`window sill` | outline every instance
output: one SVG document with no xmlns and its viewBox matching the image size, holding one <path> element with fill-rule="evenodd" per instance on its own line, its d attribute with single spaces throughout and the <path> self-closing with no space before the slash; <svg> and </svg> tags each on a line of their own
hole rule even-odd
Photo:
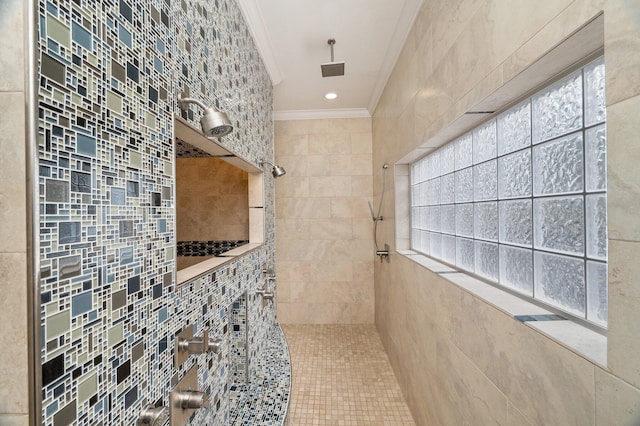
<svg viewBox="0 0 640 426">
<path fill-rule="evenodd" d="M 180 286 L 194 279 L 211 272 L 212 270 L 222 266 L 237 257 L 245 254 L 263 245 L 262 243 L 249 243 L 225 252 L 221 256 L 211 258 L 183 269 L 177 271 L 176 281 L 178 286 Z"/>
<path fill-rule="evenodd" d="M 607 337 L 584 326 L 569 320 L 555 320 L 551 321 L 530 319 L 526 320 L 518 319 L 519 316 L 555 315 L 555 313 L 529 302 L 444 264 L 411 250 L 397 250 L 397 253 L 404 256 L 482 300 L 492 306 L 552 340 L 591 362 L 605 368 L 607 364 Z"/>
</svg>

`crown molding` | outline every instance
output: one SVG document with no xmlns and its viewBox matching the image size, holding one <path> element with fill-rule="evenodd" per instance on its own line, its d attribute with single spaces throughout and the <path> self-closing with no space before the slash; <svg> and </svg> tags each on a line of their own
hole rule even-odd
<svg viewBox="0 0 640 426">
<path fill-rule="evenodd" d="M 272 83 L 274 86 L 278 84 L 282 81 L 282 74 L 278 66 L 274 55 L 273 50 L 263 18 L 255 0 L 236 0 L 239 6 L 261 57 L 269 75 Z"/>
<path fill-rule="evenodd" d="M 366 108 L 346 108 L 344 109 L 333 109 L 311 110 L 299 110 L 277 111 L 273 111 L 273 117 L 275 121 L 301 120 L 312 119 L 326 119 L 349 118 L 369 118 L 372 116 Z"/>
<path fill-rule="evenodd" d="M 412 29 L 415 20 L 423 4 L 423 0 L 415 0 L 405 2 L 401 15 L 386 52 L 385 57 L 390 59 L 383 62 L 383 67 L 380 71 L 379 75 L 367 108 L 371 115 L 373 115 L 384 90 L 399 57 L 403 49 L 403 47 Z"/>
</svg>

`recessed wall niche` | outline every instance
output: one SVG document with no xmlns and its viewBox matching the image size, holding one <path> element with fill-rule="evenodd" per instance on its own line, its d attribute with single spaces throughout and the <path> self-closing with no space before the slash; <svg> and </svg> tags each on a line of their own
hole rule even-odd
<svg viewBox="0 0 640 426">
<path fill-rule="evenodd" d="M 226 261 L 264 243 L 264 223 L 263 210 L 262 171 L 219 145 L 215 140 L 207 138 L 180 118 L 175 118 L 175 155 L 176 243 L 178 284 L 220 265 Z"/>
</svg>

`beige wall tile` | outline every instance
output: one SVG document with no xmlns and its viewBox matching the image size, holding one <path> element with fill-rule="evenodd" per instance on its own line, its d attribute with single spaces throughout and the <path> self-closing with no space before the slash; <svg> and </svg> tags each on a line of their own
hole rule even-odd
<svg viewBox="0 0 640 426">
<path fill-rule="evenodd" d="M 630 354 L 640 354 L 640 324 L 637 320 L 640 303 L 640 282 L 638 278 L 640 271 L 638 260 L 640 256 L 640 243 L 609 240 L 609 302 L 608 311 L 609 315 L 608 326 L 608 366 L 612 373 L 637 387 L 640 387 L 640 364 L 637 357 Z"/>
<path fill-rule="evenodd" d="M 279 320 L 294 323 L 298 321 L 324 323 L 373 322 L 374 305 L 372 264 L 372 231 L 367 204 L 372 194 L 371 119 L 337 119 L 333 120 L 307 120 L 303 123 L 289 122 L 277 122 L 276 145 L 283 139 L 282 146 L 306 141 L 307 152 L 292 157 L 283 149 L 277 150 L 277 161 L 284 166 L 297 161 L 305 164 L 304 168 L 297 167 L 295 178 L 276 189 L 277 240 L 283 243 L 277 245 L 277 268 L 279 272 Z"/>
<path fill-rule="evenodd" d="M 333 156 L 329 164 L 329 168 L 333 176 L 372 176 L 372 159 L 371 155 L 353 154 L 355 155 L 337 155 Z"/>
<path fill-rule="evenodd" d="M 596 393 L 596 425 L 602 426 L 611 425 L 621 425 L 630 426 L 640 424 L 640 390 L 630 385 L 601 369 L 596 367 L 595 383 Z"/>
<path fill-rule="evenodd" d="M 319 219 L 309 223 L 308 238 L 316 240 L 351 240 L 353 237 L 351 219 L 347 218 L 332 218 L 330 219 Z"/>
<path fill-rule="evenodd" d="M 0 413 L 27 413 L 29 405 L 28 380 L 27 321 L 27 279 L 26 254 L 0 254 L 0 290 L 3 296 L 0 300 L 0 323 L 4 324 L 3 331 L 0 335 L 0 344 L 3 348 L 0 352 Z"/>
<path fill-rule="evenodd" d="M 605 50 L 606 54 L 607 92 L 607 105 L 613 105 L 625 99 L 640 95 L 640 9 L 636 1 L 606 0 L 604 17 L 606 31 Z"/>
<path fill-rule="evenodd" d="M 279 179 L 275 185 L 276 197 L 279 199 L 285 197 L 298 198 L 310 196 L 309 183 L 309 177 L 304 176 L 304 177 L 292 175 L 291 176 L 286 168 L 287 172 L 287 179 Z"/>
<path fill-rule="evenodd" d="M 311 220 L 304 218 L 292 218 L 284 219 L 278 218 L 276 221 L 278 235 L 277 236 L 279 240 L 289 240 L 293 239 L 297 240 L 304 239 L 309 239 L 309 232 L 311 225 Z"/>
<path fill-rule="evenodd" d="M 332 204 L 333 200 L 329 198 L 289 198 L 276 199 L 276 216 L 278 219 L 297 218 L 313 219 L 322 218 L 327 218 L 332 217 Z"/>
<path fill-rule="evenodd" d="M 0 3 L 0 19 L 4 34 L 0 39 L 0 49 L 3 53 L 2 61 L 0 61 L 0 92 L 11 91 L 23 91 L 25 87 L 25 59 L 23 38 L 20 35 L 24 34 L 23 28 L 25 22 L 23 12 L 24 6 L 24 2 L 19 0 L 5 0 Z M 23 106 L 22 100 L 20 103 L 12 104 L 14 108 L 18 105 Z M 16 108 L 20 110 L 23 108 Z"/>
<path fill-rule="evenodd" d="M 368 201 L 372 201 L 365 197 L 353 197 L 337 197 L 331 199 L 331 217 L 346 218 L 370 218 L 370 211 L 368 205 Z"/>
<path fill-rule="evenodd" d="M 279 137 L 283 135 L 299 135 L 318 134 L 327 133 L 328 120 L 293 120 L 291 121 L 275 121 L 275 129 L 276 141 L 275 143 L 277 146 Z"/>
<path fill-rule="evenodd" d="M 371 217 L 366 218 L 355 218 L 351 219 L 352 225 L 352 234 L 353 238 L 358 239 L 372 239 L 373 223 Z"/>
<path fill-rule="evenodd" d="M 29 426 L 29 415 L 5 414 L 0 414 L 0 423 L 4 426 Z"/>
<path fill-rule="evenodd" d="M 332 174 L 330 165 L 333 157 L 329 155 L 310 155 L 306 157 L 307 167 L 307 176 L 329 176 Z"/>
<path fill-rule="evenodd" d="M 346 197 L 351 196 L 351 176 L 313 176 L 309 178 L 309 197 Z"/>
<path fill-rule="evenodd" d="M 308 155 L 309 151 L 309 145 L 308 141 L 309 137 L 307 134 L 282 134 L 277 137 L 275 141 L 275 155 L 280 158 L 283 156 L 301 156 Z M 276 128 L 281 127 L 281 124 L 286 122 L 275 121 Z"/>
<path fill-rule="evenodd" d="M 347 154 L 351 153 L 350 135 L 347 133 L 333 133 L 331 134 L 309 134 L 308 137 L 309 155 L 334 155 Z"/>
<path fill-rule="evenodd" d="M 437 365 L 439 390 L 445 394 L 445 399 L 450 402 L 445 406 L 439 408 L 449 411 L 454 422 L 448 424 L 479 424 L 486 425 L 493 424 L 498 425 L 507 423 L 507 398 L 474 364 L 459 351 L 457 347 L 445 338 L 440 336 L 437 340 Z M 467 403 L 459 404 L 463 400 Z"/>
<path fill-rule="evenodd" d="M 372 135 L 370 131 L 365 133 L 354 133 L 350 134 L 350 143 L 351 147 L 350 154 L 372 154 Z"/>
<path fill-rule="evenodd" d="M 523 426 L 532 425 L 532 423 L 515 407 L 509 401 L 507 409 L 507 426 Z"/>
<path fill-rule="evenodd" d="M 278 321 L 284 324 L 345 324 L 350 322 L 349 303 L 344 303 L 278 303 Z"/>
<path fill-rule="evenodd" d="M 373 183 L 370 175 L 366 175 L 362 176 L 351 176 L 351 195 L 363 197 L 369 197 L 373 196 Z"/>
<path fill-rule="evenodd" d="M 371 118 L 347 118 L 345 119 L 336 119 L 326 120 L 326 133 L 348 133 L 350 134 L 355 133 L 371 132 Z M 311 132 L 314 133 L 321 133 L 319 132 Z"/>
<path fill-rule="evenodd" d="M 278 279 L 278 283 L 290 281 L 296 281 L 307 282 L 311 280 L 311 271 L 316 262 L 295 261 L 291 261 L 278 259 L 276 266 L 276 271 Z"/>
<path fill-rule="evenodd" d="M 25 147 L 24 125 L 25 121 L 24 109 L 18 106 L 24 105 L 24 95 L 20 93 L 0 93 L 0 140 L 0 170 L 2 170 L 2 178 L 0 182 L 0 240 L 0 252 L 21 252 L 26 251 L 26 216 Z M 0 10 L 4 7 L 0 4 Z"/>
<path fill-rule="evenodd" d="M 277 157 L 276 163 L 280 166 L 285 168 L 287 177 L 295 176 L 296 177 L 304 177 L 308 176 L 308 163 L 305 156 L 287 155 L 283 155 Z M 270 173 L 270 167 L 266 165 L 265 169 L 265 173 Z M 279 180 L 276 186 L 280 184 Z"/>
<path fill-rule="evenodd" d="M 607 156 L 608 168 L 607 172 L 608 200 L 608 226 L 609 238 L 636 241 L 640 241 L 640 217 L 637 213 L 640 209 L 640 175 L 638 171 L 638 165 L 640 161 L 640 144 L 637 143 L 640 132 L 640 120 L 638 120 L 638 111 L 640 111 L 640 95 L 607 108 Z"/>
</svg>

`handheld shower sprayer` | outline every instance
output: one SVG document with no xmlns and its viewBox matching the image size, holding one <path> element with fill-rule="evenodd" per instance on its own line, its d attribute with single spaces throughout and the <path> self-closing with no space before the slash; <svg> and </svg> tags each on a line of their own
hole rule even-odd
<svg viewBox="0 0 640 426">
<path fill-rule="evenodd" d="M 384 163 L 382 167 L 382 184 L 381 195 L 378 208 L 377 214 L 375 214 L 372 206 L 371 202 L 368 202 L 369 207 L 372 217 L 374 223 L 373 230 L 373 237 L 376 251 L 375 254 L 380 257 L 381 263 L 385 259 L 390 263 L 389 253 L 390 255 L 390 249 L 389 245 L 385 243 L 384 250 L 380 250 L 377 241 L 377 226 L 378 222 L 384 219 L 381 213 L 385 190 L 385 179 L 386 171 L 389 167 L 388 163 Z"/>
</svg>

